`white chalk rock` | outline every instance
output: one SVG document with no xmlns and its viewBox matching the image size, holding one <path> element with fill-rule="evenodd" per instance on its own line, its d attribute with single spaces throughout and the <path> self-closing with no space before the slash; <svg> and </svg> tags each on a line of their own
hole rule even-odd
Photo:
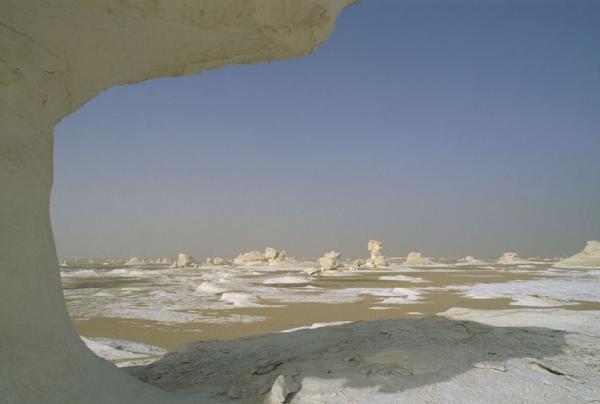
<svg viewBox="0 0 600 404">
<path fill-rule="evenodd" d="M 381 242 L 374 240 L 370 240 L 368 243 L 368 249 L 370 253 L 370 258 L 366 265 L 371 268 L 376 268 L 381 267 L 388 266 L 387 260 L 383 254 L 383 245 Z"/>
<path fill-rule="evenodd" d="M 437 264 L 425 256 L 424 258 L 420 252 L 410 252 L 407 256 L 405 261 L 404 264 L 406 266 L 418 267 L 423 266 L 428 266 L 435 265 Z"/>
<path fill-rule="evenodd" d="M 183 253 L 179 253 L 177 259 L 171 266 L 172 269 L 189 268 L 197 268 L 197 264 L 195 262 L 193 257 L 189 255 Z"/>
<path fill-rule="evenodd" d="M 332 251 L 327 253 L 322 257 L 317 260 L 321 270 L 335 270 L 343 267 L 343 264 L 341 260 L 341 254 L 335 251 Z"/>
<path fill-rule="evenodd" d="M 274 382 L 269 392 L 264 401 L 265 404 L 279 404 L 287 402 L 287 401 L 291 395 L 299 391 L 300 387 L 299 383 L 298 383 L 289 376 L 279 375 Z"/>
<path fill-rule="evenodd" d="M 124 402 L 150 404 L 192 401 L 135 380 L 93 355 L 75 332 L 64 302 L 48 208 L 53 177 L 53 128 L 62 119 L 108 88 L 140 82 L 162 76 L 171 77 L 194 74 L 228 65 L 266 62 L 308 55 L 332 33 L 338 12 L 354 0 L 208 1 L 150 1 L 60 0 L 56 2 L 30 0 L 26 1 L 0 1 L 0 199 L 1 222 L 0 233 L 0 315 L 2 321 L 0 351 L 1 398 L 10 402 L 78 403 L 95 404 Z"/>
<path fill-rule="evenodd" d="M 274 265 L 291 263 L 293 260 L 288 257 L 286 251 L 280 250 L 270 247 L 266 247 L 264 255 L 269 264 Z"/>
<path fill-rule="evenodd" d="M 508 265 L 520 263 L 524 262 L 524 260 L 518 256 L 518 254 L 514 252 L 505 252 L 498 260 L 498 264 Z"/>
<path fill-rule="evenodd" d="M 207 258 L 206 261 L 206 265 L 213 266 L 222 266 L 231 264 L 229 262 L 229 261 L 219 257 L 214 257 L 216 258 Z"/>
<path fill-rule="evenodd" d="M 568 258 L 563 259 L 556 263 L 553 267 L 562 268 L 600 268 L 600 241 L 588 241 L 585 248 L 580 252 Z"/>
<path fill-rule="evenodd" d="M 264 254 L 259 251 L 251 251 L 249 252 L 243 253 L 237 256 L 234 260 L 234 264 L 239 265 L 255 265 L 264 264 L 267 260 Z"/>
</svg>

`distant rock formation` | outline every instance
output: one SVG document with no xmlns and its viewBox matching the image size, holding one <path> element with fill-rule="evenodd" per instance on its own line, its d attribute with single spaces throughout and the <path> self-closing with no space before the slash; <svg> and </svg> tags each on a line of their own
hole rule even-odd
<svg viewBox="0 0 600 404">
<path fill-rule="evenodd" d="M 206 261 L 206 265 L 213 266 L 217 266 L 230 265 L 230 262 L 224 259 L 219 257 L 214 257 L 216 258 L 207 258 Z"/>
<path fill-rule="evenodd" d="M 498 260 L 498 264 L 508 265 L 520 263 L 524 262 L 524 260 L 518 256 L 518 254 L 514 252 L 505 252 Z"/>
<path fill-rule="evenodd" d="M 428 266 L 435 265 L 437 264 L 425 256 L 424 258 L 420 252 L 410 252 L 407 256 L 404 265 L 407 266 L 417 267 L 422 266 Z"/>
<path fill-rule="evenodd" d="M 472 256 L 466 256 L 466 257 L 459 260 L 458 259 L 457 265 L 479 265 L 483 263 L 482 261 L 477 259 Z"/>
<path fill-rule="evenodd" d="M 320 258 L 318 259 L 318 263 L 321 270 L 334 270 L 342 268 L 343 264 L 341 260 L 341 254 L 335 251 L 330 251 Z"/>
<path fill-rule="evenodd" d="M 370 258 L 365 265 L 371 268 L 377 268 L 381 267 L 388 266 L 388 262 L 387 262 L 383 253 L 383 245 L 381 242 L 374 240 L 370 240 L 368 243 L 368 249 L 370 253 Z"/>
<path fill-rule="evenodd" d="M 234 265 L 254 265 L 267 264 L 271 265 L 286 264 L 294 262 L 292 258 L 288 257 L 286 252 L 282 250 L 278 250 L 272 247 L 266 247 L 264 253 L 257 251 L 252 251 L 240 254 L 234 260 Z"/>
<path fill-rule="evenodd" d="M 133 257 L 124 263 L 124 265 L 131 266 L 145 265 L 145 261 L 144 260 L 137 257 Z"/>
<path fill-rule="evenodd" d="M 600 241 L 588 241 L 585 248 L 580 252 L 570 257 L 561 260 L 554 265 L 554 267 L 561 268 L 600 268 Z"/>
<path fill-rule="evenodd" d="M 264 255 L 268 262 L 273 265 L 280 264 L 284 264 L 289 262 L 290 260 L 287 255 L 286 251 L 280 250 L 270 247 L 266 247 Z"/>
<path fill-rule="evenodd" d="M 197 268 L 198 266 L 195 262 L 193 256 L 182 253 L 179 253 L 178 256 L 177 260 L 172 264 L 170 268 L 172 269 L 189 268 Z"/>
<path fill-rule="evenodd" d="M 234 264 L 239 265 L 251 265 L 264 264 L 267 260 L 264 254 L 259 251 L 251 251 L 249 252 L 243 253 L 237 256 L 234 260 Z"/>
</svg>

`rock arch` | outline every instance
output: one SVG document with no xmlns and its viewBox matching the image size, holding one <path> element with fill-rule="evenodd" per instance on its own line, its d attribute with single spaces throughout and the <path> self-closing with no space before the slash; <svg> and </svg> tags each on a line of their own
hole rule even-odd
<svg viewBox="0 0 600 404">
<path fill-rule="evenodd" d="M 72 325 L 64 304 L 48 208 L 52 181 L 53 126 L 100 92 L 114 85 L 134 83 L 161 76 L 181 76 L 236 63 L 255 63 L 302 56 L 311 52 L 329 36 L 340 10 L 355 0 L 57 0 L 0 0 L 0 396 L 10 403 L 31 402 L 60 403 L 161 403 L 186 401 L 185 397 L 169 394 L 137 381 L 92 354 L 80 340 Z"/>
</svg>

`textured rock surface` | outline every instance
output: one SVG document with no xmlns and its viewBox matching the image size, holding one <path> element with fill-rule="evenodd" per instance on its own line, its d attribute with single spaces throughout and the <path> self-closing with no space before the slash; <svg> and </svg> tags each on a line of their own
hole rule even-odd
<svg viewBox="0 0 600 404">
<path fill-rule="evenodd" d="M 367 265 L 372 268 L 376 268 L 389 265 L 388 264 L 383 253 L 383 245 L 381 242 L 374 240 L 370 240 L 368 243 L 368 249 L 370 253 L 370 257 Z"/>
<path fill-rule="evenodd" d="M 343 263 L 341 260 L 341 254 L 335 251 L 332 251 L 325 254 L 320 258 L 318 259 L 318 263 L 321 270 L 334 270 L 339 269 L 343 267 Z"/>
<path fill-rule="evenodd" d="M 269 398 L 271 387 L 280 374 L 292 377 L 302 385 L 292 399 L 291 403 L 501 403 L 570 403 L 591 402 L 600 399 L 600 377 L 598 373 L 600 349 L 600 312 L 569 311 L 562 309 L 487 311 L 483 310 L 451 309 L 442 316 L 413 319 L 362 322 L 220 342 L 207 342 L 190 344 L 146 367 L 132 368 L 131 372 L 140 378 L 168 390 L 199 390 L 207 392 L 212 398 L 226 400 L 233 386 L 240 387 L 235 392 L 242 403 L 257 403 Z M 560 329 L 553 328 L 558 323 L 562 324 Z"/>
<path fill-rule="evenodd" d="M 517 253 L 513 252 L 506 252 L 498 259 L 498 263 L 507 265 L 516 264 L 521 262 L 525 262 L 520 258 Z"/>
<path fill-rule="evenodd" d="M 240 1 L 218 0 L 55 0 L 3 0 L 0 4 L 0 187 L 0 318 L 2 322 L 0 329 L 0 389 L 6 402 L 87 403 L 139 402 L 163 403 L 178 399 L 134 380 L 91 353 L 77 335 L 65 309 L 48 209 L 52 178 L 53 126 L 97 94 L 115 85 L 139 82 L 156 77 L 185 75 L 236 63 L 255 63 L 301 56 L 312 52 L 332 31 L 337 13 L 352 0 L 254 0 Z"/>
<path fill-rule="evenodd" d="M 553 266 L 560 268 L 600 268 L 600 241 L 588 241 L 585 248 L 580 252 L 568 258 L 559 261 Z"/>
<path fill-rule="evenodd" d="M 198 265 L 195 262 L 194 258 L 190 255 L 188 255 L 184 253 L 179 253 L 176 261 L 174 261 L 171 267 L 173 269 L 193 268 L 197 268 Z"/>
<path fill-rule="evenodd" d="M 258 251 L 249 251 L 251 252 L 246 252 L 239 255 L 233 260 L 234 264 L 239 265 L 243 265 L 262 264 L 266 262 L 267 260 L 265 256 L 262 252 Z"/>
<path fill-rule="evenodd" d="M 428 258 L 424 257 L 423 257 L 421 253 L 419 252 L 410 252 L 407 256 L 404 265 L 409 266 L 426 266 L 435 265 L 437 264 Z"/>
</svg>

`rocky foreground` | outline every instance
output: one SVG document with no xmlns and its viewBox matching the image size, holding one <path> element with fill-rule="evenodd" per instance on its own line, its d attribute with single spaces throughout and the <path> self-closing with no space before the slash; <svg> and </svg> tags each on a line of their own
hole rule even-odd
<svg viewBox="0 0 600 404">
<path fill-rule="evenodd" d="M 567 403 L 600 402 L 600 311 L 574 311 L 562 309 L 522 309 L 490 311 L 453 308 L 439 315 L 426 318 L 361 322 L 219 342 L 206 342 L 190 344 L 145 367 L 128 368 L 129 372 L 140 379 L 169 391 L 202 392 L 217 402 L 266 403 L 469 403 L 495 402 L 526 403 Z"/>
</svg>

